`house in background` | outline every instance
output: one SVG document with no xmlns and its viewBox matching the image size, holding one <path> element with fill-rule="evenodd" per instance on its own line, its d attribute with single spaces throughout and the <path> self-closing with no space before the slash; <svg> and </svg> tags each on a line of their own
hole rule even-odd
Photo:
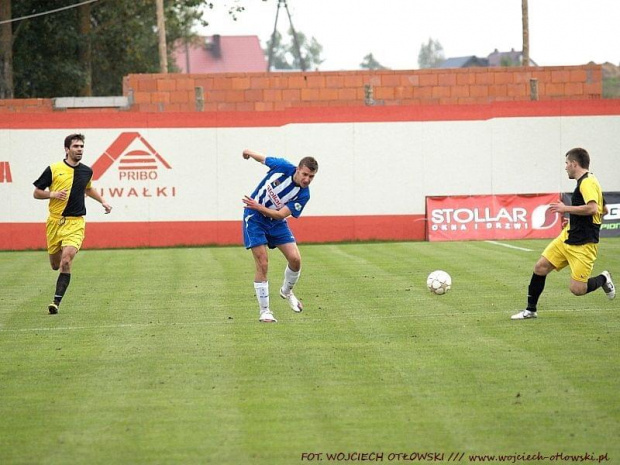
<svg viewBox="0 0 620 465">
<path fill-rule="evenodd" d="M 459 57 L 449 58 L 443 61 L 439 66 L 439 68 L 458 68 L 481 67 L 488 67 L 489 65 L 487 59 L 477 57 L 472 55 L 472 56 Z"/>
<path fill-rule="evenodd" d="M 472 56 L 449 58 L 443 61 L 439 66 L 439 68 L 457 68 L 480 67 L 494 67 L 517 66 L 521 66 L 523 55 L 522 51 L 516 51 L 513 49 L 509 52 L 499 52 L 496 48 L 487 58 L 483 58 Z M 534 61 L 530 58 L 530 66 L 538 66 Z"/>
<path fill-rule="evenodd" d="M 226 73 L 249 72 L 264 72 L 267 68 L 267 62 L 259 40 L 257 36 L 226 36 L 215 35 L 211 36 L 199 36 L 191 42 L 178 41 L 175 45 L 172 56 L 177 67 L 181 73 Z"/>
</svg>

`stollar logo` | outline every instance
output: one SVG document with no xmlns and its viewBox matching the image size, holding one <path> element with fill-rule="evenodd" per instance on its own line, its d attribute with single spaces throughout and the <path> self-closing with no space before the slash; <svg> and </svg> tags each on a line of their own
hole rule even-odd
<svg viewBox="0 0 620 465">
<path fill-rule="evenodd" d="M 156 185 L 160 180 L 160 175 L 163 171 L 173 169 L 170 165 L 139 132 L 124 132 L 119 135 L 96 161 L 92 166 L 93 172 L 93 180 L 97 181 L 106 175 L 106 183 L 109 187 L 99 189 L 103 195 L 110 197 L 176 197 L 176 187 Z M 111 184 L 117 184 L 119 187 L 111 187 Z M 111 178 L 112 173 L 117 175 Z"/>
<path fill-rule="evenodd" d="M 540 230 L 549 229 L 553 227 L 557 222 L 559 218 L 559 214 L 551 212 L 549 209 L 550 205 L 548 204 L 544 204 L 536 207 L 533 211 L 531 216 L 531 220 L 532 228 Z"/>
</svg>

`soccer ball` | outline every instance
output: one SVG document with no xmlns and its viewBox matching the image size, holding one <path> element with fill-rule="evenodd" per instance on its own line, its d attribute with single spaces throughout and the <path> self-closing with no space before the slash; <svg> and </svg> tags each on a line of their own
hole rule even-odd
<svg viewBox="0 0 620 465">
<path fill-rule="evenodd" d="M 436 270 L 429 274 L 427 281 L 427 286 L 430 292 L 437 295 L 442 295 L 448 292 L 451 288 L 452 281 L 451 277 L 447 272 L 440 270 Z"/>
</svg>

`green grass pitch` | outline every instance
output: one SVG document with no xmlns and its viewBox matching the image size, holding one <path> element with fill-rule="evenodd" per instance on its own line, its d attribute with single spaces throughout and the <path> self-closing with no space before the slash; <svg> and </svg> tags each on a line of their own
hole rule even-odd
<svg viewBox="0 0 620 465">
<path fill-rule="evenodd" d="M 610 302 L 601 291 L 579 298 L 568 291 L 569 270 L 551 274 L 540 302 L 538 320 L 510 321 L 510 315 L 523 308 L 533 265 L 548 241 L 518 241 L 499 244 L 484 242 L 438 243 L 371 243 L 302 245 L 303 273 L 295 292 L 305 304 L 304 313 L 294 314 L 277 294 L 285 264 L 278 251 L 270 253 L 271 308 L 280 322 L 260 325 L 252 283 L 254 267 L 250 253 L 239 247 L 81 251 L 75 260 L 71 285 L 57 316 L 46 315 L 57 274 L 49 269 L 46 252 L 0 252 L 0 464 L 271 464 L 330 463 L 327 454 L 379 452 L 387 464 L 389 454 L 422 452 L 465 453 L 460 463 L 469 463 L 468 454 L 607 454 L 610 463 L 620 463 L 620 297 Z M 620 279 L 620 239 L 604 239 L 594 273 L 609 269 Z M 426 275 L 437 268 L 451 273 L 454 287 L 446 296 L 432 296 L 425 288 Z M 393 455 L 391 463 L 406 463 Z"/>
</svg>

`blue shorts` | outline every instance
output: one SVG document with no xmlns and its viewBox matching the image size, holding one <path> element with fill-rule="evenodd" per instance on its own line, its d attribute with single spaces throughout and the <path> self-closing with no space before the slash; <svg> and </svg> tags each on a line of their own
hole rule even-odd
<svg viewBox="0 0 620 465">
<path fill-rule="evenodd" d="M 243 230 L 244 244 L 246 249 L 262 245 L 266 245 L 272 249 L 280 245 L 293 242 L 296 242 L 295 238 L 290 229 L 286 220 L 273 220 L 265 216 L 254 210 L 244 209 L 243 225 Z"/>
</svg>

